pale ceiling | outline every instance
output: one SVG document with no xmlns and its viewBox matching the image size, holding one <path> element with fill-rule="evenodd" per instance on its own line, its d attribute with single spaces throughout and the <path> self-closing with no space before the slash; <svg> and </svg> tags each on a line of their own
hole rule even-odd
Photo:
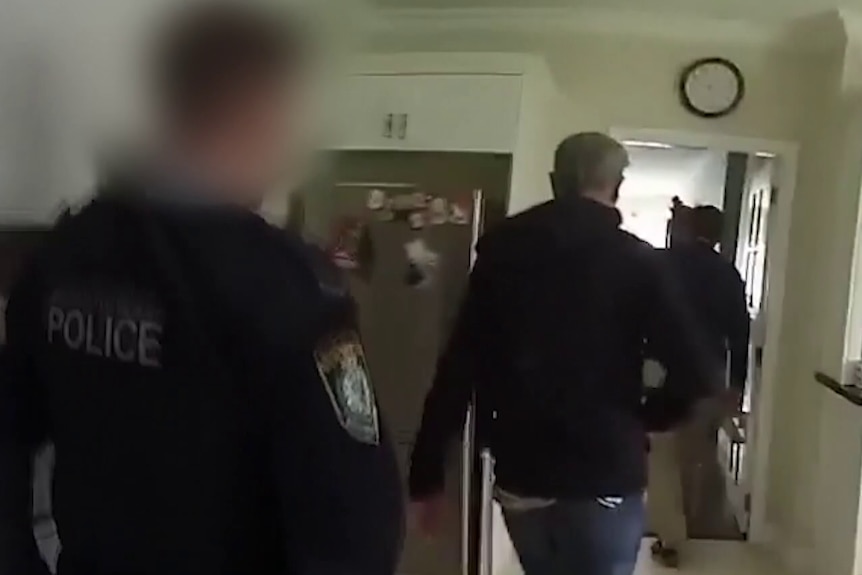
<svg viewBox="0 0 862 575">
<path fill-rule="evenodd" d="M 667 12 L 679 15 L 740 20 L 766 20 L 771 21 L 793 19 L 838 7 L 835 0 L 368 0 L 377 7 L 391 9 L 455 9 L 466 10 L 477 9 L 562 10 L 616 11 L 658 13 Z M 862 5 L 862 0 L 852 0 L 852 4 Z"/>
</svg>

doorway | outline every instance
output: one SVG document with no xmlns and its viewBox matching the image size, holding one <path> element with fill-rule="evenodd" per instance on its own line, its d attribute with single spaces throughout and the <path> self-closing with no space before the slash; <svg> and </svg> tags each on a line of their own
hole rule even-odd
<svg viewBox="0 0 862 575">
<path fill-rule="evenodd" d="M 741 535 L 761 543 L 769 536 L 764 524 L 766 476 L 771 429 L 772 408 L 780 326 L 792 196 L 795 185 L 797 146 L 791 143 L 706 134 L 657 130 L 615 129 L 610 133 L 633 149 L 632 166 L 621 194 L 620 206 L 625 221 L 627 210 L 638 214 L 623 225 L 658 247 L 664 245 L 660 223 L 669 219 L 670 203 L 664 204 L 666 198 L 645 200 L 633 189 L 639 173 L 649 175 L 651 170 L 637 167 L 638 159 L 663 151 L 687 159 L 690 177 L 696 161 L 700 163 L 699 178 L 677 176 L 676 185 L 683 181 L 698 188 L 688 191 L 687 203 L 713 205 L 723 209 L 726 224 L 722 241 L 722 254 L 733 263 L 746 283 L 746 293 L 751 319 L 750 358 L 743 414 L 736 418 L 729 418 L 721 425 L 715 459 L 722 472 L 722 492 L 714 494 L 725 514 Z M 651 187 L 657 193 L 667 195 L 674 182 L 668 179 L 663 185 L 641 177 L 641 190 Z M 692 535 L 710 535 L 697 533 L 701 525 L 695 525 Z M 721 174 L 705 178 L 708 173 Z"/>
</svg>

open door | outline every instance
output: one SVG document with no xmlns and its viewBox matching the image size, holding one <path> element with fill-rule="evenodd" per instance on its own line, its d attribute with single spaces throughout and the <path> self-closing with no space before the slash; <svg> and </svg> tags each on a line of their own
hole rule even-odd
<svg viewBox="0 0 862 575">
<path fill-rule="evenodd" d="M 768 298 L 767 269 L 768 232 L 777 192 L 773 186 L 774 158 L 752 156 L 749 161 L 746 185 L 741 206 L 736 259 L 736 264 L 746 285 L 746 295 L 750 314 L 752 318 L 748 376 L 745 389 L 742 415 L 730 421 L 724 427 L 729 453 L 728 461 L 730 485 L 728 491 L 735 516 L 742 532 L 748 532 L 750 507 L 750 471 L 746 463 L 746 455 L 755 436 L 756 422 L 751 415 L 757 412 L 757 404 L 761 387 L 763 350 L 766 344 L 766 318 L 765 311 Z"/>
</svg>

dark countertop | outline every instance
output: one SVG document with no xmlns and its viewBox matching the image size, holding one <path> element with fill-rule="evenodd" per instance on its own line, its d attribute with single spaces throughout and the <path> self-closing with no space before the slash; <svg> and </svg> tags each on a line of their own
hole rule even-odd
<svg viewBox="0 0 862 575">
<path fill-rule="evenodd" d="M 843 397 L 855 405 L 862 406 L 862 388 L 851 386 L 843 385 L 838 381 L 831 377 L 821 372 L 815 372 L 815 380 L 822 385 L 832 391 Z"/>
</svg>

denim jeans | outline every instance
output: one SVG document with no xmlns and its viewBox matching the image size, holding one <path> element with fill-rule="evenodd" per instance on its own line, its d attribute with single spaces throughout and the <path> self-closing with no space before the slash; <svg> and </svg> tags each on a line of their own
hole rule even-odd
<svg viewBox="0 0 862 575">
<path fill-rule="evenodd" d="M 504 514 L 509 533 L 526 575 L 633 575 L 645 525 L 645 509 L 642 493 L 619 499 L 562 500 L 548 507 L 523 511 L 505 510 Z"/>
</svg>

